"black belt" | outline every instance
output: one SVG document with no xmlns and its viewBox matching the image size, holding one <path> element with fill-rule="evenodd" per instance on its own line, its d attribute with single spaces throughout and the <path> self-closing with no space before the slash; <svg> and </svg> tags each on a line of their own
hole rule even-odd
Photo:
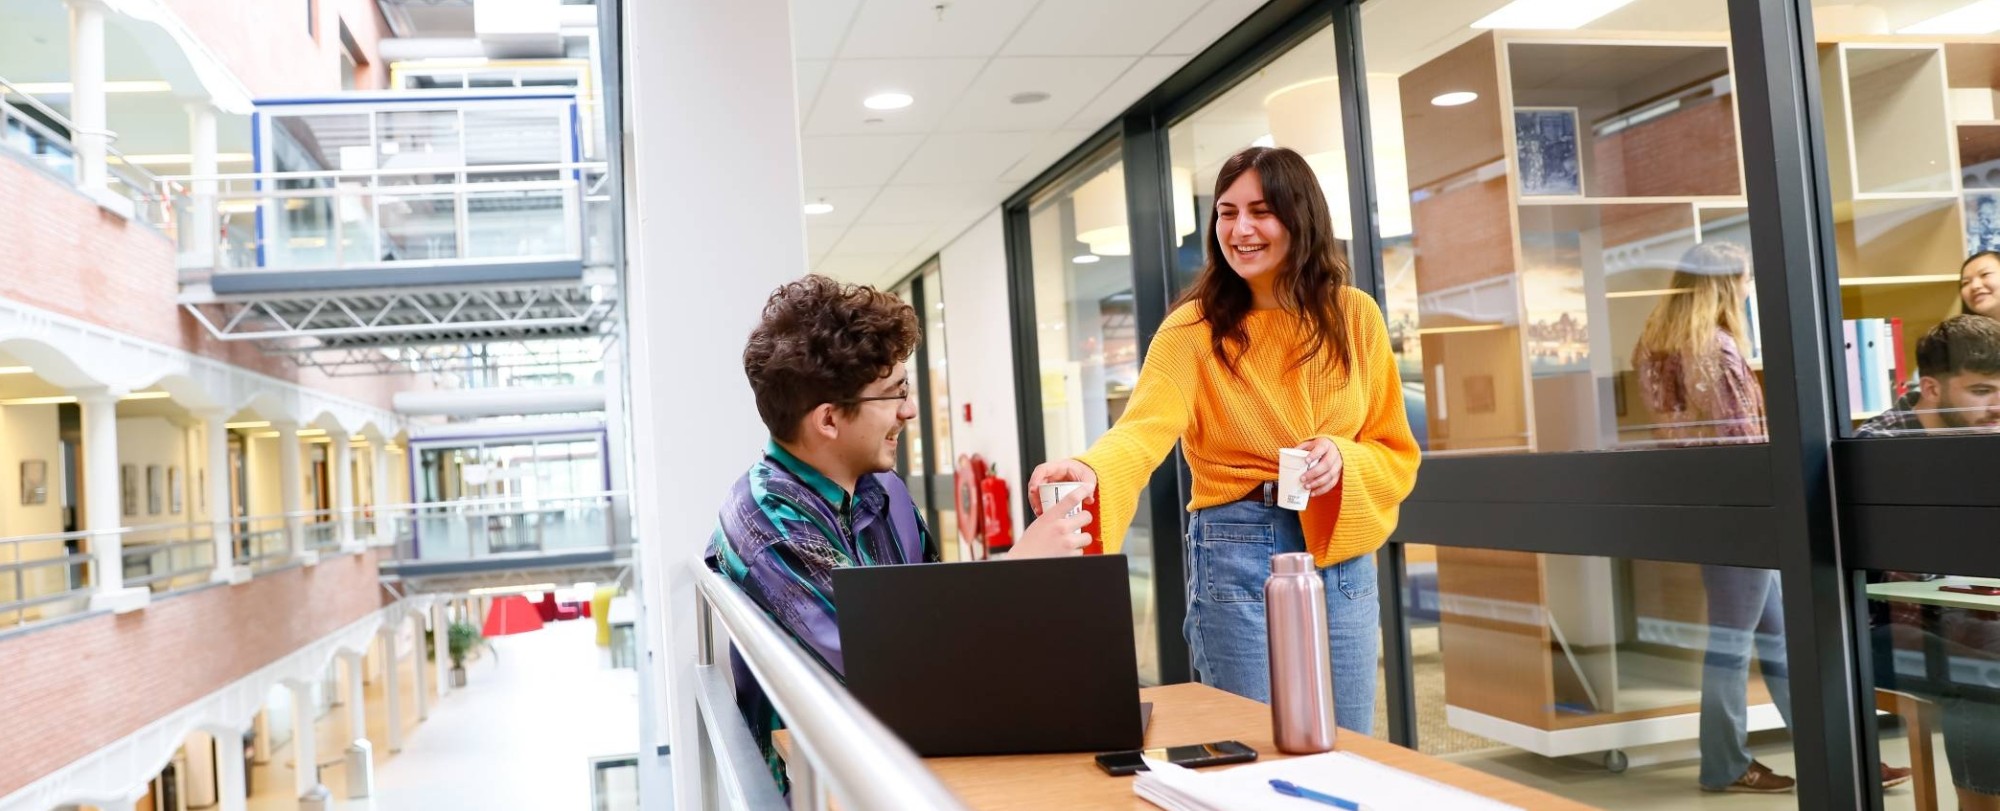
<svg viewBox="0 0 2000 811">
<path fill-rule="evenodd" d="M 1248 493 L 1235 501 L 1242 502 L 1259 503 L 1267 507 L 1277 507 L 1277 481 L 1265 481 Z"/>
</svg>

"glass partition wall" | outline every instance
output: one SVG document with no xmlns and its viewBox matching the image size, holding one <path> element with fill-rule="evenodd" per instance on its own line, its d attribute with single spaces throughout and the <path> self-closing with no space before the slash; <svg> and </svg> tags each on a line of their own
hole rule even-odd
<svg viewBox="0 0 2000 811">
<path fill-rule="evenodd" d="M 1294 147 L 1319 172 L 1359 287 L 1382 305 L 1425 461 L 1382 564 L 1384 691 L 1377 705 L 1392 740 L 1602 807 L 1703 808 L 1753 761 L 1799 781 L 1789 792 L 1732 801 L 1756 808 L 1991 808 L 2000 794 L 2000 753 L 1982 722 L 2000 697 L 1989 613 L 1999 612 L 2000 550 L 1983 543 L 2000 502 L 1988 470 L 2000 444 L 2000 340 L 1985 318 L 2000 307 L 2000 236 L 2000 14 L 1965 0 L 1636 0 L 1595 2 L 1270 2 L 1006 204 L 1024 466 L 1078 452 L 1117 419 L 1121 378 L 1202 262 L 1215 165 L 1251 143 Z M 1139 513 L 1153 628 L 1139 630 L 1164 682 L 1187 680 L 1180 553 L 1186 470 L 1170 456 Z"/>
</svg>

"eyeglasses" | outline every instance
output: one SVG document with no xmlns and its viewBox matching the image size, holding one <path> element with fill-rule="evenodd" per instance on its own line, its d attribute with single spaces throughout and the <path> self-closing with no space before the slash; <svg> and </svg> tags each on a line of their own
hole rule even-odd
<svg viewBox="0 0 2000 811">
<path fill-rule="evenodd" d="M 900 394 L 849 398 L 832 402 L 839 405 L 857 405 L 868 402 L 887 401 L 905 401 L 911 399 L 911 392 L 907 388 Z"/>
</svg>

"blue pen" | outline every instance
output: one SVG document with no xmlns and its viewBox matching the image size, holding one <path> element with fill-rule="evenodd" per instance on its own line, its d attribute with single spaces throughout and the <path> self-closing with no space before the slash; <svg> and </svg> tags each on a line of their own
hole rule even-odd
<svg viewBox="0 0 2000 811">
<path fill-rule="evenodd" d="M 1272 788 L 1281 794 L 1320 803 L 1349 811 L 1363 811 L 1363 806 L 1352 801 L 1304 788 L 1285 780 L 1273 779 L 1269 781 Z"/>
</svg>

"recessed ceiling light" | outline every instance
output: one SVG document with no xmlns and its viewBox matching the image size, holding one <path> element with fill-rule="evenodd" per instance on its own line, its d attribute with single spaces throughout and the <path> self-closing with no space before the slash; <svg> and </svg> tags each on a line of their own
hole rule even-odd
<svg viewBox="0 0 2000 811">
<path fill-rule="evenodd" d="M 1095 254 L 1087 254 L 1089 253 L 1073 257 L 1073 263 L 1078 264 L 1090 264 L 1099 262 L 1102 258 Z"/>
<path fill-rule="evenodd" d="M 913 97 L 905 93 L 893 92 L 887 92 L 868 97 L 863 102 L 866 108 L 876 110 L 895 110 L 909 107 L 913 102 Z"/>
<path fill-rule="evenodd" d="M 822 200 L 804 204 L 803 209 L 804 213 L 808 215 L 817 215 L 831 213 L 834 209 L 833 205 Z"/>
<path fill-rule="evenodd" d="M 1026 91 L 1012 95 L 1009 99 L 1010 103 L 1018 105 L 1034 104 L 1043 102 L 1051 98 L 1051 94 L 1041 91 Z"/>
<path fill-rule="evenodd" d="M 1472 23 L 1471 28 L 1486 29 L 1570 30 L 1579 28 L 1617 9 L 1629 4 L 1633 0 L 1515 0 Z"/>
<path fill-rule="evenodd" d="M 1477 93 L 1469 91 L 1452 91 L 1435 96 L 1431 101 L 1433 105 L 1441 107 L 1450 107 L 1463 105 L 1478 99 Z"/>
</svg>

